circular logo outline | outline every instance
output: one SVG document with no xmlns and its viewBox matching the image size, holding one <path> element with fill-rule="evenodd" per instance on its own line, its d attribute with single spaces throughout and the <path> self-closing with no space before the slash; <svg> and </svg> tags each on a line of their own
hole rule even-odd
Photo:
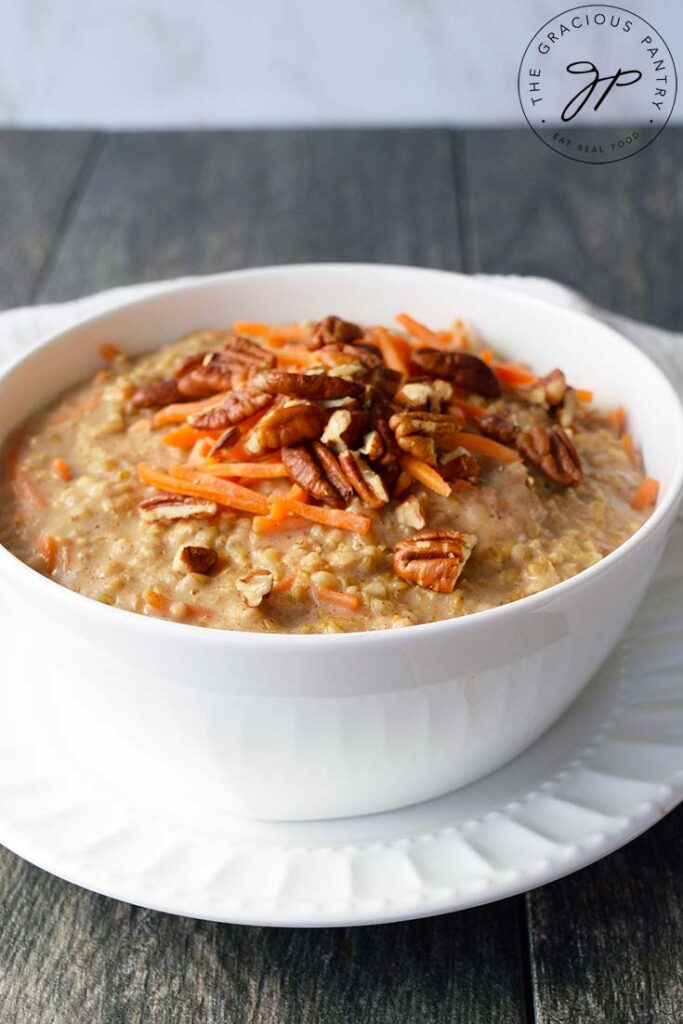
<svg viewBox="0 0 683 1024">
<path fill-rule="evenodd" d="M 517 86 L 518 98 L 523 115 L 531 131 L 550 151 L 574 162 L 596 166 L 607 166 L 613 163 L 620 162 L 644 151 L 659 137 L 668 124 L 676 104 L 678 89 L 678 74 L 673 54 L 661 33 L 646 19 L 640 15 L 618 5 L 601 3 L 579 4 L 560 12 L 549 19 L 534 33 L 524 50 L 520 62 L 517 77 Z M 674 86 L 673 97 L 667 117 L 652 138 L 640 148 L 609 160 L 593 161 L 570 155 L 552 146 L 539 132 L 529 119 L 522 99 L 521 76 L 527 53 L 536 39 L 548 25 L 572 11 L 605 8 L 627 14 L 648 26 L 663 44 L 671 60 L 674 74 Z"/>
</svg>

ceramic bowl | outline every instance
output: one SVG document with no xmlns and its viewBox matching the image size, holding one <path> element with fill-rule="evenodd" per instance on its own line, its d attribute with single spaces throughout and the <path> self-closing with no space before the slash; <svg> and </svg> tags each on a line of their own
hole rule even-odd
<svg viewBox="0 0 683 1024">
<path fill-rule="evenodd" d="M 376 265 L 302 265 L 235 272 L 185 283 L 85 321 L 48 339 L 0 377 L 0 438 L 59 392 L 96 371 L 99 345 L 113 340 L 131 356 L 156 348 L 192 330 L 228 324 L 238 318 L 281 322 L 336 313 L 357 321 L 389 322 L 401 308 L 434 325 L 449 324 L 456 315 L 472 322 L 483 339 L 514 360 L 526 361 L 544 373 L 559 364 L 573 381 L 594 391 L 597 404 L 628 408 L 630 429 L 643 451 L 647 472 L 662 482 L 658 506 L 646 524 L 621 547 L 584 572 L 545 591 L 502 607 L 459 619 L 389 631 L 334 635 L 266 635 L 208 629 L 140 616 L 97 603 L 51 582 L 0 548 L 1 598 L 35 630 L 36 642 L 50 645 L 55 665 L 69 666 L 69 684 L 46 678 L 44 699 L 55 707 L 55 731 L 76 755 L 115 772 L 156 800 L 191 799 L 221 811 L 272 819 L 321 818 L 377 812 L 431 798 L 481 777 L 522 752 L 563 713 L 613 647 L 646 590 L 678 508 L 683 487 L 683 414 L 675 393 L 659 369 L 623 337 L 591 318 L 460 275 L 423 269 Z"/>
</svg>

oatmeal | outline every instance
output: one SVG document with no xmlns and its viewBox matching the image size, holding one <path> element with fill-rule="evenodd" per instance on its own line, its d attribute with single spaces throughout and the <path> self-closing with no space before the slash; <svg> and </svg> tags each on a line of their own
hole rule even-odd
<svg viewBox="0 0 683 1024">
<path fill-rule="evenodd" d="M 436 333 L 403 314 L 397 318 L 403 330 L 360 326 L 337 317 L 280 327 L 239 321 L 231 331 L 204 330 L 132 361 L 112 345 L 102 347 L 103 370 L 32 419 L 8 442 L 1 490 L 0 539 L 13 554 L 59 583 L 101 602 L 138 613 L 225 629 L 276 632 L 320 633 L 389 628 L 453 618 L 521 599 L 581 572 L 623 543 L 647 518 L 657 498 L 657 482 L 646 478 L 622 409 L 602 411 L 557 368 L 542 375 L 476 347 L 462 323 Z"/>
</svg>

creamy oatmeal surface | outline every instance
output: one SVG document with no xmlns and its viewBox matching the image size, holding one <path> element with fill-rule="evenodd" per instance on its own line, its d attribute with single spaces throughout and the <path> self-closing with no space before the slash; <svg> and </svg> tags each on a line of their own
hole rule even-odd
<svg viewBox="0 0 683 1024">
<path fill-rule="evenodd" d="M 336 318 L 281 327 L 238 322 L 233 331 L 203 331 L 131 362 L 112 345 L 102 348 L 103 370 L 29 421 L 8 444 L 1 490 L 0 537 L 9 550 L 35 569 L 95 600 L 136 612 L 225 629 L 310 633 L 389 628 L 461 616 L 510 602 L 552 586 L 600 560 L 639 528 L 656 502 L 656 482 L 646 479 L 622 409 L 601 412 L 592 406 L 590 394 L 570 388 L 559 369 L 537 378 L 531 370 L 475 348 L 459 321 L 450 331 L 433 332 L 404 315 L 398 318 L 404 331 L 359 326 Z"/>
</svg>

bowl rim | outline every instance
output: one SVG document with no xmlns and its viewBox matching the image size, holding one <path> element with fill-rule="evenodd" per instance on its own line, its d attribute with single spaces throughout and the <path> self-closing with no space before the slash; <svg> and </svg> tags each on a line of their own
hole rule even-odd
<svg viewBox="0 0 683 1024">
<path fill-rule="evenodd" d="M 34 570 L 0 543 L 0 569 L 5 580 L 15 572 L 26 580 L 26 587 L 40 587 L 47 597 L 73 604 L 74 611 L 104 618 L 131 628 L 148 632 L 150 638 L 195 638 L 205 644 L 282 647 L 291 654 L 295 648 L 312 650 L 322 644 L 328 647 L 358 643 L 366 645 L 396 642 L 411 636 L 427 639 L 452 632 L 454 639 L 462 630 L 492 625 L 538 609 L 575 588 L 588 586 L 646 541 L 675 509 L 683 494 L 683 446 L 681 442 L 670 485 L 664 498 L 646 522 L 629 538 L 598 562 L 570 577 L 541 591 L 502 605 L 458 617 L 392 629 L 365 630 L 335 634 L 270 633 L 194 625 L 141 614 L 107 605 L 62 585 Z M 655 375 L 669 398 L 683 438 L 683 406 L 677 393 L 658 365 L 640 348 L 614 328 L 582 311 L 561 306 L 548 300 L 504 287 L 499 280 L 491 281 L 460 272 L 401 264 L 340 262 L 270 265 L 182 278 L 175 282 L 150 282 L 148 291 L 95 314 L 82 317 L 68 327 L 50 334 L 0 369 L 0 386 L 23 365 L 75 331 L 98 324 L 119 313 L 132 312 L 151 303 L 209 286 L 220 288 L 225 281 L 243 277 L 253 278 L 302 273 L 394 272 L 461 279 L 476 291 L 496 294 L 521 307 L 531 306 L 574 321 L 579 326 L 589 323 L 610 335 Z"/>
</svg>

